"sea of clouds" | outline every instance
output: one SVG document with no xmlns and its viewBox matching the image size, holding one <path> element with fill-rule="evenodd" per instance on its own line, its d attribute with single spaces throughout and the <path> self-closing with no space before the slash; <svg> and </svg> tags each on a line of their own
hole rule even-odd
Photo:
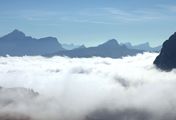
<svg viewBox="0 0 176 120">
<path fill-rule="evenodd" d="M 4 88 L 25 88 L 32 89 L 40 94 L 36 97 L 27 97 L 18 91 L 16 94 L 12 93 L 0 92 L 0 116 L 15 116 L 17 120 L 79 120 L 154 120 L 176 120 L 176 70 L 169 72 L 165 72 L 158 69 L 152 64 L 158 53 L 146 53 L 131 57 L 130 57 L 125 57 L 121 59 L 103 58 L 98 57 L 88 58 L 79 58 L 57 57 L 47 58 L 38 56 L 34 57 L 25 56 L 23 57 L 0 57 L 0 86 Z M 7 100 L 16 101 L 4 103 L 3 99 Z"/>
</svg>

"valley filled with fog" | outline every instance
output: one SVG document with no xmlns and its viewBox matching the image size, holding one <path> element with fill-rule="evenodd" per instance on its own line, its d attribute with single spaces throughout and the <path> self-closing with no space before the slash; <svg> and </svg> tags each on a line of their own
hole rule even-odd
<svg viewBox="0 0 176 120">
<path fill-rule="evenodd" d="M 103 58 L 98 57 L 86 58 L 79 58 L 57 57 L 47 58 L 39 56 L 31 57 L 27 56 L 21 57 L 0 57 L 0 86 L 3 88 L 0 88 L 0 117 L 8 116 L 23 117 L 27 120 L 103 120 L 107 120 L 106 116 L 112 120 L 176 120 L 176 97 L 175 93 L 176 87 L 176 70 L 172 70 L 171 72 L 164 72 L 156 68 L 152 63 L 158 54 L 156 53 L 146 53 L 131 57 L 130 57 L 125 57 L 121 59 Z"/>
</svg>

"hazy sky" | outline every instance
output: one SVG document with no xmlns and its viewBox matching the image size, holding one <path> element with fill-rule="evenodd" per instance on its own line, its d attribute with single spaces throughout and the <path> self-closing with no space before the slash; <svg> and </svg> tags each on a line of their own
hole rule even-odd
<svg viewBox="0 0 176 120">
<path fill-rule="evenodd" d="M 145 42 L 150 42 L 154 46 L 160 44 L 176 31 L 176 0 L 0 0 L 0 37 L 16 28 L 17 29 L 21 30 L 27 34 L 37 38 L 41 37 L 50 36 L 54 36 L 58 38 L 61 43 L 71 43 L 91 45 L 101 43 L 109 39 L 114 38 L 121 42 L 126 42 L 128 41 L 134 44 Z"/>
</svg>

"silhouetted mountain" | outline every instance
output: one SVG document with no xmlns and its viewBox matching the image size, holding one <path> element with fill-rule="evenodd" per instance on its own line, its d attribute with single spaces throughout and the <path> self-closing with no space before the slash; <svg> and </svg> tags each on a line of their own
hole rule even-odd
<svg viewBox="0 0 176 120">
<path fill-rule="evenodd" d="M 119 45 L 119 44 L 115 39 L 111 39 L 113 40 L 110 40 L 98 46 L 94 47 L 83 48 L 77 49 L 66 51 L 62 51 L 55 54 L 50 54 L 49 56 L 59 55 L 60 56 L 77 57 L 94 57 L 92 56 L 104 57 L 119 58 L 125 56 L 132 55 L 136 55 L 138 53 L 142 53 L 143 51 L 131 49 L 129 49 L 125 46 L 123 45 Z"/>
<path fill-rule="evenodd" d="M 176 33 L 175 33 L 168 39 L 170 40 L 167 40 L 164 42 L 160 53 L 155 60 L 154 63 L 157 67 L 163 70 L 169 70 L 167 71 L 174 69 L 172 68 L 176 68 Z"/>
<path fill-rule="evenodd" d="M 135 49 L 147 51 L 154 52 L 159 52 L 161 50 L 161 46 L 153 47 L 152 48 L 148 42 L 137 45 L 132 45 L 132 44 L 128 42 L 129 43 L 124 43 L 125 46 L 130 49 Z M 123 43 L 122 42 L 122 44 L 123 44 Z"/>
<path fill-rule="evenodd" d="M 12 56 L 16 56 L 33 55 L 40 55 L 54 53 L 58 51 L 64 50 L 61 45 L 57 40 L 57 39 L 53 37 L 49 37 L 38 39 L 33 38 L 29 36 L 27 36 L 22 32 L 18 30 L 14 30 L 14 31 L 0 38 L 0 55 L 3 56 L 7 55 L 7 54 Z"/>
<path fill-rule="evenodd" d="M 87 47 L 84 45 L 82 45 L 77 48 L 71 50 L 78 50 L 85 49 Z"/>
<path fill-rule="evenodd" d="M 83 45 L 76 45 L 72 43 L 73 44 L 62 44 L 62 47 L 67 50 L 70 50 L 78 48 L 82 46 Z"/>
<path fill-rule="evenodd" d="M 79 49 L 86 48 L 86 46 L 84 45 L 82 45 L 77 48 Z"/>
</svg>

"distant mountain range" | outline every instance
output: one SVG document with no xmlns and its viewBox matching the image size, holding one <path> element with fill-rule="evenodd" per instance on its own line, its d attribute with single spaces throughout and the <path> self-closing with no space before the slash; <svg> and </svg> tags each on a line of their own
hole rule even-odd
<svg viewBox="0 0 176 120">
<path fill-rule="evenodd" d="M 62 47 L 67 50 L 71 50 L 85 46 L 84 47 L 86 46 L 83 45 L 78 45 L 71 43 L 72 44 L 68 44 L 64 43 L 66 44 L 62 44 Z"/>
<path fill-rule="evenodd" d="M 95 56 L 104 57 L 119 58 L 124 56 L 128 56 L 128 55 L 130 56 L 138 54 L 136 53 L 141 53 L 145 51 L 133 49 L 129 49 L 124 45 L 120 45 L 115 39 L 111 39 L 113 40 L 110 40 L 102 44 L 95 47 L 91 47 L 85 48 L 86 47 L 74 49 L 72 50 L 62 51 L 52 54 L 48 55 L 51 56 L 57 55 L 60 56 L 77 57 L 91 57 Z"/>
<path fill-rule="evenodd" d="M 14 31 L 0 38 L 0 55 L 3 56 L 8 55 L 6 54 L 13 56 L 17 56 L 32 55 L 37 55 L 48 54 L 63 50 L 65 50 L 62 46 L 57 40 L 57 38 L 51 37 L 47 37 L 38 39 L 27 36 L 22 32 L 18 30 L 14 30 Z"/>
<path fill-rule="evenodd" d="M 8 55 L 13 56 L 22 56 L 26 55 L 31 56 L 39 55 L 48 56 L 56 56 L 54 55 L 73 57 L 93 57 L 91 56 L 107 57 L 118 58 L 124 56 L 132 55 L 136 55 L 137 53 L 141 53 L 145 51 L 159 51 L 160 47 L 152 48 L 150 47 L 149 43 L 142 44 L 134 46 L 133 46 L 129 43 L 120 44 L 114 39 L 112 39 L 100 45 L 93 47 L 85 47 L 84 45 L 66 44 L 62 44 L 54 37 L 47 37 L 38 39 L 27 36 L 22 32 L 18 30 L 15 30 L 10 33 L 0 38 L 0 56 L 4 56 Z"/>
<path fill-rule="evenodd" d="M 148 42 L 136 45 L 132 45 L 132 44 L 128 42 L 129 43 L 121 43 L 121 44 L 126 46 L 127 48 L 131 49 L 135 49 L 147 51 L 152 52 L 159 52 L 160 51 L 162 46 L 161 45 L 156 47 L 151 47 L 149 43 Z"/>
</svg>

